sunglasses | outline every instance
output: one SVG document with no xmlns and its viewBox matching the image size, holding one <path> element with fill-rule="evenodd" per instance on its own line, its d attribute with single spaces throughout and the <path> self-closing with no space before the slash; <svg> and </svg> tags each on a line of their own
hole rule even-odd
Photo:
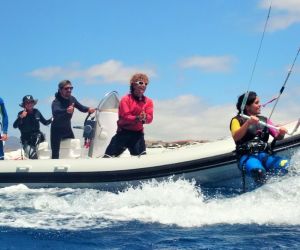
<svg viewBox="0 0 300 250">
<path fill-rule="evenodd" d="M 26 100 L 25 105 L 28 104 L 33 104 L 35 102 L 33 101 L 27 101 Z"/>
<path fill-rule="evenodd" d="M 73 87 L 65 87 L 62 89 L 67 90 L 73 90 Z"/>
<path fill-rule="evenodd" d="M 149 84 L 146 82 L 140 81 L 136 81 L 138 82 L 134 82 L 138 85 L 143 85 L 147 86 Z"/>
</svg>

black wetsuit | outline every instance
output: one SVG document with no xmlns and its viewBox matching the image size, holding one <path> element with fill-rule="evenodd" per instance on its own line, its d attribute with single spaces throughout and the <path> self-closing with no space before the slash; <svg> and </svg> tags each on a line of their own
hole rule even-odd
<svg viewBox="0 0 300 250">
<path fill-rule="evenodd" d="M 74 107 L 78 109 L 79 111 L 84 112 L 88 112 L 89 108 L 79 103 L 75 97 L 71 96 L 67 99 L 62 97 L 58 91 L 55 95 L 55 99 L 52 103 L 52 109 L 53 121 L 51 125 L 51 143 L 52 155 L 52 159 L 58 159 L 59 157 L 60 143 L 62 139 L 74 138 L 74 134 L 71 127 L 71 119 L 73 114 L 67 113 L 67 108 L 74 103 Z"/>
<path fill-rule="evenodd" d="M 17 118 L 13 124 L 14 129 L 15 128 L 19 128 L 19 129 L 21 133 L 21 140 L 24 150 L 26 151 L 25 147 L 30 146 L 31 148 L 31 152 L 29 156 L 29 158 L 37 159 L 36 149 L 37 145 L 42 142 L 46 140 L 44 135 L 40 130 L 40 122 L 44 125 L 46 126 L 50 124 L 52 120 L 53 119 L 45 119 L 38 109 L 33 109 L 31 113 L 27 113 L 27 117 L 21 118 L 20 116 L 23 111 L 20 111 Z"/>
</svg>

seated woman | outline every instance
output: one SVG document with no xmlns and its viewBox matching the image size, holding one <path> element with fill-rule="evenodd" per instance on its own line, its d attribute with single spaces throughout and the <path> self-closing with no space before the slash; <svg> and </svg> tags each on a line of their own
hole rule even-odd
<svg viewBox="0 0 300 250">
<path fill-rule="evenodd" d="M 52 121 L 52 118 L 46 120 L 42 115 L 39 110 L 34 108 L 34 106 L 38 101 L 31 95 L 27 95 L 23 97 L 22 104 L 19 105 L 24 109 L 18 113 L 18 116 L 13 125 L 14 128 L 19 128 L 21 135 L 21 141 L 24 151 L 26 155 L 29 159 L 38 159 L 37 150 L 38 146 L 41 142 L 45 141 L 45 136 L 40 130 L 40 122 L 45 125 L 49 125 Z"/>
<path fill-rule="evenodd" d="M 236 144 L 236 149 L 238 160 L 238 166 L 243 173 L 254 178 L 257 183 L 264 183 L 267 173 L 282 174 L 287 173 L 288 163 L 288 159 L 273 155 L 270 145 L 268 143 L 269 135 L 273 136 L 277 141 L 283 139 L 287 131 L 284 127 L 279 127 L 278 130 L 263 125 L 259 123 L 261 121 L 272 126 L 272 122 L 267 118 L 263 116 L 260 116 L 261 108 L 260 100 L 255 92 L 249 91 L 246 103 L 243 113 L 250 117 L 248 119 L 241 116 L 242 110 L 242 105 L 245 95 L 245 93 L 239 97 L 236 106 L 238 110 L 237 116 L 233 117 L 230 124 L 230 129 L 234 140 Z"/>
</svg>

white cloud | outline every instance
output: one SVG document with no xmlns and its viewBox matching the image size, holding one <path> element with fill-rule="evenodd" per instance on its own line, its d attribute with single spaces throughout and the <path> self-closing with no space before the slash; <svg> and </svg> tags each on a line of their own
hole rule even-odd
<svg viewBox="0 0 300 250">
<path fill-rule="evenodd" d="M 231 56 L 194 56 L 182 60 L 179 64 L 180 68 L 196 68 L 206 72 L 229 72 L 231 69 L 232 65 L 235 61 L 235 58 Z"/>
<path fill-rule="evenodd" d="M 154 119 L 152 124 L 145 126 L 146 138 L 150 139 L 172 141 L 190 139 L 217 139 L 226 137 L 230 135 L 229 126 L 230 119 L 235 113 L 234 105 L 214 106 L 209 106 L 198 97 L 191 95 L 184 96 L 179 96 L 173 99 L 161 101 L 154 101 L 155 106 Z"/>
<path fill-rule="evenodd" d="M 206 139 L 213 140 L 231 136 L 229 128 L 229 124 L 232 117 L 236 115 L 237 111 L 235 106 L 236 100 L 232 100 L 232 103 L 219 106 L 212 106 L 205 103 L 198 97 L 191 95 L 184 96 L 179 96 L 173 99 L 165 100 L 162 101 L 154 100 L 155 109 L 154 110 L 154 120 L 152 124 L 145 126 L 145 135 L 147 139 L 171 141 L 190 139 Z M 296 120 L 300 118 L 299 107 L 300 103 L 299 98 L 300 92 L 300 88 L 290 88 L 280 99 L 272 117 L 274 124 L 285 124 Z M 262 115 L 269 116 L 273 103 L 266 108 L 262 110 Z"/>
<path fill-rule="evenodd" d="M 84 79 L 88 83 L 103 83 L 118 82 L 127 83 L 130 76 L 137 72 L 141 72 L 145 73 L 151 77 L 155 76 L 156 74 L 154 69 L 142 67 L 130 67 L 124 66 L 122 62 L 115 60 L 109 60 L 100 64 L 93 65 L 86 69 L 82 69 L 78 63 L 65 67 L 55 66 L 47 67 L 34 70 L 27 74 L 31 76 L 40 79 L 44 80 L 61 79 L 69 79 L 80 78 Z"/>
<path fill-rule="evenodd" d="M 212 106 L 207 104 L 199 97 L 191 95 L 183 95 L 172 99 L 162 100 L 154 100 L 154 119 L 152 123 L 145 126 L 145 138 L 149 140 L 155 140 L 172 141 L 192 139 L 193 140 L 205 140 L 203 139 L 214 140 L 224 138 L 230 136 L 229 124 L 232 117 L 236 115 L 236 110 L 235 106 L 236 100 L 232 100 L 232 103 L 219 106 Z M 290 88 L 288 91 L 284 92 L 279 101 L 272 118 L 274 124 L 284 124 L 296 120 L 300 118 L 299 109 L 300 102 L 299 98 L 300 92 L 300 88 Z M 87 113 L 82 113 L 76 110 L 72 119 L 72 125 L 83 125 Z M 99 100 L 84 99 L 79 101 L 83 104 L 94 107 L 97 106 Z M 262 110 L 262 115 L 269 116 L 270 111 L 274 104 L 274 102 Z M 82 131 L 73 129 L 77 139 L 82 137 Z M 261 99 L 262 103 L 266 101 Z"/>
<path fill-rule="evenodd" d="M 300 1 L 298 0 L 273 0 L 272 2 L 272 6 L 271 17 L 269 21 L 268 28 L 269 31 L 274 31 L 283 29 L 287 28 L 292 25 L 300 22 Z M 260 3 L 260 7 L 266 9 L 268 9 L 270 5 L 270 1 L 268 0 L 262 0 Z"/>
</svg>

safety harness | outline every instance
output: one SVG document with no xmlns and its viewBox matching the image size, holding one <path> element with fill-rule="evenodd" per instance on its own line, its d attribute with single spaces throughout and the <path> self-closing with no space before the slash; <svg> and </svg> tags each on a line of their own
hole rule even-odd
<svg viewBox="0 0 300 250">
<path fill-rule="evenodd" d="M 242 139 L 236 142 L 236 153 L 238 161 L 238 166 L 241 171 L 242 175 L 243 189 L 244 193 L 246 190 L 246 175 L 245 164 L 251 155 L 259 154 L 257 153 L 262 152 L 272 153 L 272 147 L 268 144 L 269 134 L 270 136 L 269 130 L 267 127 L 260 124 L 250 125 L 247 130 L 246 133 Z M 232 119 L 238 119 L 241 126 L 248 120 L 238 115 Z M 267 118 L 263 116 L 258 116 L 259 120 L 267 124 Z M 240 160 L 243 155 L 248 156 L 241 163 Z M 262 160 L 263 161 L 267 161 L 267 158 Z"/>
<path fill-rule="evenodd" d="M 271 148 L 268 143 L 269 135 L 270 135 L 269 130 L 268 128 L 259 124 L 255 124 L 257 125 L 251 125 L 249 126 L 245 135 L 242 139 L 236 142 L 236 151 L 238 156 L 241 156 L 247 154 L 253 154 L 261 152 L 266 152 L 270 153 L 271 149 Z M 241 127 L 246 121 L 246 119 L 238 115 L 235 117 L 239 122 Z M 258 116 L 259 120 L 264 122 L 266 123 L 267 122 L 267 118 L 263 116 Z"/>
</svg>

